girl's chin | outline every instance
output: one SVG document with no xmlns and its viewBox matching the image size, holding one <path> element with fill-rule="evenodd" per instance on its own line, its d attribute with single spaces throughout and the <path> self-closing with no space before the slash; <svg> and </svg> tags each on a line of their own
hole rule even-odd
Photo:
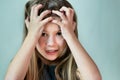
<svg viewBox="0 0 120 80">
<path fill-rule="evenodd" d="M 50 57 L 46 57 L 47 60 L 52 61 L 56 60 L 57 59 L 57 55 L 56 57 L 52 56 L 48 56 Z"/>
<path fill-rule="evenodd" d="M 52 65 L 56 65 L 56 59 L 59 57 L 48 57 L 50 58 L 46 57 L 43 57 L 42 60 L 44 64 Z"/>
</svg>

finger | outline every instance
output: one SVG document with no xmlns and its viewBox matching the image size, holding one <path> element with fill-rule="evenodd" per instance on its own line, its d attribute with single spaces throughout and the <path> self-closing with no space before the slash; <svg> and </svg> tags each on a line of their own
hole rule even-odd
<svg viewBox="0 0 120 80">
<path fill-rule="evenodd" d="M 38 15 L 38 12 L 41 7 L 42 9 L 42 4 L 37 4 L 39 5 L 35 6 L 34 10 L 33 14 L 34 12 L 33 16 L 35 19 Z"/>
<path fill-rule="evenodd" d="M 41 20 L 44 18 L 46 18 L 44 17 L 52 12 L 50 10 L 46 10 L 44 11 L 39 15 L 41 16 L 38 16 L 38 19 Z"/>
<path fill-rule="evenodd" d="M 72 8 L 68 8 L 64 6 L 60 9 L 60 11 L 64 11 L 68 19 L 73 19 L 74 14 L 74 10 Z"/>
<path fill-rule="evenodd" d="M 64 6 L 60 9 L 60 11 L 64 11 L 66 15 L 66 16 L 70 15 L 70 12 L 68 8 Z"/>
<path fill-rule="evenodd" d="M 25 23 L 28 30 L 29 27 L 29 23 L 28 16 L 25 20 Z"/>
<path fill-rule="evenodd" d="M 53 18 L 51 17 L 47 17 L 49 18 L 46 18 L 39 24 L 42 25 L 40 24 L 44 25 L 53 20 Z"/>
<path fill-rule="evenodd" d="M 30 20 L 33 18 L 34 14 L 34 8 L 38 5 L 36 4 L 32 6 L 31 9 Z"/>
<path fill-rule="evenodd" d="M 56 19 L 52 20 L 52 22 L 60 26 L 62 25 L 60 24 L 62 24 L 60 20 L 54 20 Z"/>
<path fill-rule="evenodd" d="M 58 11 L 56 10 L 52 10 L 52 14 L 53 13 L 59 16 L 62 20 L 66 20 L 66 18 L 63 12 Z"/>
<path fill-rule="evenodd" d="M 77 24 L 76 22 L 73 22 L 73 28 L 74 32 Z"/>
</svg>

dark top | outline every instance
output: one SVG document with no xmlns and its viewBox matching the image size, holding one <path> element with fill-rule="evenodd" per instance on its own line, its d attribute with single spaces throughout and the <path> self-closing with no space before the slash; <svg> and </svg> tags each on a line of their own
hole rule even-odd
<svg viewBox="0 0 120 80">
<path fill-rule="evenodd" d="M 56 66 L 51 65 L 53 66 L 44 65 L 43 76 L 43 78 L 39 80 L 56 80 L 55 73 L 55 68 Z"/>
</svg>

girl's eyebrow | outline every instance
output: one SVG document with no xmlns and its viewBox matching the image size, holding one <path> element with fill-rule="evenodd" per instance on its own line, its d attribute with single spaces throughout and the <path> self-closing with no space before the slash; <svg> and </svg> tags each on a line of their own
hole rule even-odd
<svg viewBox="0 0 120 80">
<path fill-rule="evenodd" d="M 43 30 L 42 33 L 47 33 L 47 31 L 45 30 Z M 60 27 L 59 30 L 55 31 L 57 32 L 61 32 L 61 31 Z"/>
<path fill-rule="evenodd" d="M 42 32 L 46 32 L 44 29 Z"/>
<path fill-rule="evenodd" d="M 42 33 L 47 33 L 47 31 L 45 30 L 43 30 Z"/>
<path fill-rule="evenodd" d="M 44 29 L 43 32 L 47 32 L 48 31 Z"/>
</svg>

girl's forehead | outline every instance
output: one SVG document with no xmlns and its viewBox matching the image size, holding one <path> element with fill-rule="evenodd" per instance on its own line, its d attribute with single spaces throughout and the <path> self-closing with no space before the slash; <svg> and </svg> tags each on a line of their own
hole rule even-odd
<svg viewBox="0 0 120 80">
<path fill-rule="evenodd" d="M 60 28 L 57 24 L 51 22 L 47 23 L 44 27 L 44 31 L 49 32 L 55 32 L 60 31 Z"/>
</svg>

